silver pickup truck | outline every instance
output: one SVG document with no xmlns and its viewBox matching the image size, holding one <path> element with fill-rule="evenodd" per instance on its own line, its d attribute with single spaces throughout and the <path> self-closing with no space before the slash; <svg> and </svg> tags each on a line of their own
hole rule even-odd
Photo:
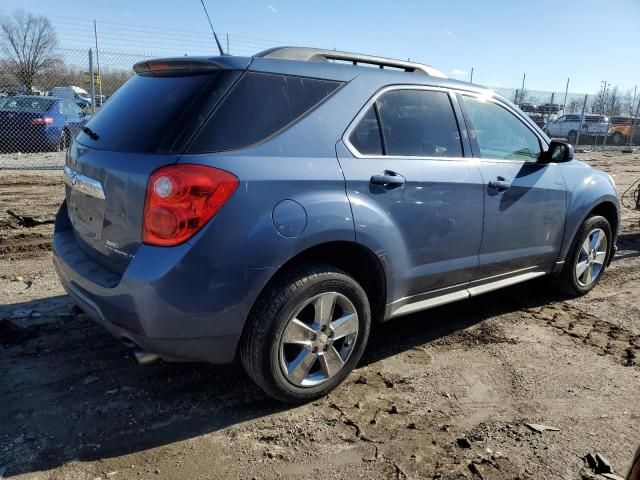
<svg viewBox="0 0 640 480">
<path fill-rule="evenodd" d="M 550 121 L 543 126 L 544 132 L 550 137 L 554 137 L 567 138 L 569 143 L 576 143 L 579 131 L 581 138 L 596 137 L 601 137 L 608 134 L 610 128 L 609 117 L 602 115 L 586 115 L 582 117 L 578 114 L 568 114 L 561 116 L 554 120 Z"/>
</svg>

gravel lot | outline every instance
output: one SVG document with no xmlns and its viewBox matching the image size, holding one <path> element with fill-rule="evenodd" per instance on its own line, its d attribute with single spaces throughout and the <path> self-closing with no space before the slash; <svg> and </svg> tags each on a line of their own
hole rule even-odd
<svg viewBox="0 0 640 480">
<path fill-rule="evenodd" d="M 41 169 L 60 169 L 64 166 L 65 160 L 65 152 L 28 153 L 16 152 L 14 153 L 8 153 L 0 154 L 0 170 Z"/>
<path fill-rule="evenodd" d="M 50 249 L 51 221 L 63 195 L 61 171 L 6 171 L 0 172 L 0 411 L 0 475 L 23 479 L 195 479 L 386 478 L 569 479 L 594 478 L 582 458 L 588 453 L 605 455 L 618 475 L 624 476 L 640 438 L 640 212 L 624 210 L 618 254 L 598 287 L 584 298 L 567 300 L 548 290 L 544 279 L 389 322 L 375 329 L 361 365 L 340 388 L 322 400 L 298 407 L 283 406 L 265 397 L 236 366 L 160 363 L 144 367 L 136 365 L 127 348 L 84 317 L 72 317 L 70 305 L 52 270 Z M 621 192 L 640 175 L 640 154 L 586 153 L 578 156 L 613 174 Z M 0 156 L 0 166 L 61 165 L 61 154 Z M 557 431 L 534 432 L 528 423 L 557 427 Z M 7 213 L 6 209 L 25 217 L 22 222 Z"/>
</svg>

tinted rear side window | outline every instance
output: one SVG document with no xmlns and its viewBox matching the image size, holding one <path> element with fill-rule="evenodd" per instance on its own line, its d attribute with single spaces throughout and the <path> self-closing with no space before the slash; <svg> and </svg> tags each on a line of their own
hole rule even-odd
<svg viewBox="0 0 640 480">
<path fill-rule="evenodd" d="M 360 121 L 349 137 L 350 142 L 356 149 L 360 153 L 364 155 L 383 155 L 383 151 L 381 139 L 381 133 L 374 106 L 372 106 Z"/>
<path fill-rule="evenodd" d="M 446 92 L 417 90 L 395 90 L 382 94 L 376 102 L 379 113 L 387 155 L 397 156 L 462 157 L 462 149 L 460 133 L 449 96 Z"/>
<path fill-rule="evenodd" d="M 221 71 L 208 74 L 170 77 L 166 76 L 160 77 L 135 75 L 113 95 L 100 111 L 90 119 L 87 125 L 97 136 L 91 137 L 82 131 L 77 138 L 80 143 L 99 149 L 139 153 L 148 153 L 169 150 L 161 145 L 171 145 L 173 140 L 193 121 L 205 117 L 212 107 L 211 103 L 222 96 L 228 87 L 228 78 L 236 73 L 228 71 Z"/>
<path fill-rule="evenodd" d="M 214 152 L 236 149 L 252 145 L 262 141 L 295 121 L 340 87 L 341 82 L 268 73 L 248 72 L 242 77 L 205 124 L 194 140 L 189 149 L 191 153 Z"/>
</svg>

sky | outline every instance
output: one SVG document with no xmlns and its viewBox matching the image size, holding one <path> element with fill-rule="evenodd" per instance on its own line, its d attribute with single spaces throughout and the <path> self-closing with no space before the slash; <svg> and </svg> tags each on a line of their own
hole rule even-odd
<svg viewBox="0 0 640 480">
<path fill-rule="evenodd" d="M 214 25 L 225 47 L 228 33 L 231 54 L 248 55 L 276 45 L 314 46 L 411 60 L 432 65 L 451 77 L 468 80 L 473 67 L 475 84 L 519 88 L 525 73 L 527 89 L 563 91 L 570 77 L 569 92 L 594 94 L 605 80 L 627 91 L 640 83 L 640 51 L 638 44 L 640 29 L 640 0 L 617 0 L 613 2 L 586 0 L 458 0 L 422 1 L 327 0 L 312 2 L 301 0 L 205 0 Z M 100 49 L 158 55 L 211 54 L 217 51 L 199 0 L 166 1 L 162 0 L 113 0 L 93 2 L 74 0 L 1 0 L 0 16 L 19 9 L 49 17 L 64 48 L 90 48 L 93 41 L 93 19 L 97 22 Z"/>
</svg>

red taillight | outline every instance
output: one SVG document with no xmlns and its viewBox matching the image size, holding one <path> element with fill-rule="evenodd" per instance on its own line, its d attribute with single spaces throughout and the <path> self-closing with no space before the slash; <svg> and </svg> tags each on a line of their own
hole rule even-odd
<svg viewBox="0 0 640 480">
<path fill-rule="evenodd" d="M 146 244 L 161 246 L 173 246 L 182 243 L 190 238 L 216 214 L 229 198 L 238 186 L 238 179 L 231 173 L 211 167 L 189 164 L 164 166 L 153 172 L 148 181 L 144 208 L 142 241 Z"/>
<path fill-rule="evenodd" d="M 53 124 L 53 118 L 47 117 L 44 117 L 40 118 L 36 118 L 32 119 L 32 125 L 49 125 Z"/>
</svg>

